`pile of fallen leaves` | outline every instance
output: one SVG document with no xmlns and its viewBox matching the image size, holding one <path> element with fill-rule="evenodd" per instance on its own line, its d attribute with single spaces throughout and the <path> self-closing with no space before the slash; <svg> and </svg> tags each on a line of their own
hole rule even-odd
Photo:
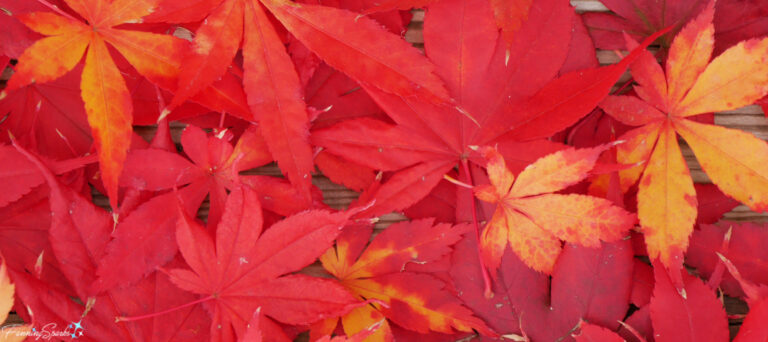
<svg viewBox="0 0 768 342">
<path fill-rule="evenodd" d="M 454 341 L 480 340 L 543 341 L 767 341 L 768 329 L 768 225 L 726 222 L 720 218 L 741 203 L 756 212 L 768 211 L 768 143 L 747 132 L 715 125 L 713 113 L 768 102 L 768 2 L 757 0 L 602 0 L 611 12 L 579 14 L 564 0 L 0 0 L 0 66 L 8 73 L 0 98 L 0 324 L 11 310 L 27 324 L 0 327 L 0 340 L 187 341 Z M 321 175 L 360 194 L 345 210 L 332 210 L 313 181 Z M 414 8 L 424 8 L 423 53 L 403 39 Z M 689 148 L 712 183 L 695 185 L 682 150 Z M 379 215 L 401 212 L 408 220 L 374 230 Z M 726 314 L 725 299 L 746 301 L 749 313 Z M 594 47 L 618 55 L 619 63 L 599 66 Z M 282 177 L 243 171 L 277 163 Z M 142 139 L 135 130 L 156 125 L 152 141 Z M 187 125 L 179 137 L 171 133 L 170 123 Z M 96 206 L 93 194 L 107 195 L 109 202 Z"/>
</svg>

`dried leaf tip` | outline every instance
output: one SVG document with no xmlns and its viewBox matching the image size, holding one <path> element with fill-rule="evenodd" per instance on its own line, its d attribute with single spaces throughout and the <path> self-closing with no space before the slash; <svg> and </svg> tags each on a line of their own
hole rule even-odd
<svg viewBox="0 0 768 342">
<path fill-rule="evenodd" d="M 727 263 L 730 261 L 723 255 L 719 252 L 715 252 L 715 253 L 722 262 Z"/>
<path fill-rule="evenodd" d="M 638 341 L 642 342 L 646 342 L 646 340 L 635 328 L 628 324 L 620 320 L 618 320 L 618 322 L 623 328 L 627 330 L 631 333 L 636 337 Z"/>
<path fill-rule="evenodd" d="M 157 121 L 158 123 L 167 117 L 171 112 L 168 108 L 164 108 L 159 116 Z"/>
<path fill-rule="evenodd" d="M 34 267 L 35 274 L 38 279 L 41 277 L 43 269 L 44 251 L 41 251 L 36 260 Z"/>
<path fill-rule="evenodd" d="M 529 340 L 525 337 L 520 335 L 514 334 L 506 334 L 501 336 L 502 338 L 518 342 L 524 342 Z"/>
<path fill-rule="evenodd" d="M 490 288 L 491 287 L 486 287 L 485 292 L 484 290 L 484 295 L 486 299 L 490 299 L 494 298 L 495 294 L 494 293 Z"/>
</svg>

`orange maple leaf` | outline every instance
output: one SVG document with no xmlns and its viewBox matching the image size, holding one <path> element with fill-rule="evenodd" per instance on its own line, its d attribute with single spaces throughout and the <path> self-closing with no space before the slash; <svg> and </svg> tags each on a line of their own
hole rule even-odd
<svg viewBox="0 0 768 342">
<path fill-rule="evenodd" d="M 550 274 L 562 248 L 561 240 L 589 247 L 600 247 L 600 241 L 615 241 L 625 236 L 636 220 L 634 215 L 604 199 L 590 196 L 574 194 L 551 194 L 586 179 L 600 154 L 612 145 L 605 145 L 600 147 L 585 149 L 567 149 L 543 157 L 527 167 L 516 178 L 506 166 L 503 157 L 495 148 L 484 147 L 479 150 L 488 162 L 487 169 L 491 184 L 475 187 L 475 194 L 480 200 L 497 204 L 496 210 L 482 234 L 480 242 L 484 261 L 494 275 L 507 244 L 532 269 Z"/>
<path fill-rule="evenodd" d="M 81 94 L 99 155 L 101 175 L 113 208 L 117 207 L 118 181 L 131 139 L 132 129 L 132 99 L 126 84 L 107 47 L 107 42 L 120 52 L 137 71 L 155 83 L 163 84 L 176 77 L 181 59 L 179 54 L 184 42 L 171 36 L 119 29 L 114 26 L 140 21 L 143 16 L 150 14 L 158 0 L 115 0 L 110 2 L 101 0 L 66 0 L 67 5 L 88 22 L 83 22 L 60 10 L 61 15 L 50 12 L 35 12 L 17 17 L 29 28 L 45 36 L 24 51 L 5 91 L 11 91 L 34 82 L 42 83 L 55 80 L 75 68 L 85 53 L 85 61 L 81 81 Z"/>
<path fill-rule="evenodd" d="M 670 269 L 680 269 L 697 214 L 697 200 L 692 180 L 678 143 L 677 134 L 681 135 L 691 148 L 703 169 L 721 191 L 757 211 L 768 210 L 768 144 L 753 135 L 744 132 L 689 120 L 691 116 L 710 112 L 729 110 L 751 104 L 768 93 L 768 38 L 744 41 L 730 48 L 710 62 L 714 44 L 714 1 L 697 18 L 687 24 L 675 38 L 670 48 L 665 72 L 651 54 L 645 51 L 631 67 L 631 71 L 638 84 L 635 89 L 638 96 L 609 96 L 599 105 L 610 115 L 629 126 L 641 126 L 620 137 L 627 142 L 617 147 L 617 162 L 628 164 L 645 162 L 644 165 L 620 172 L 622 188 L 626 190 L 641 177 L 638 193 L 638 214 L 650 257 L 659 259 Z"/>
<path fill-rule="evenodd" d="M 0 258 L 0 332 L 3 332 L 0 336 L 0 341 L 7 342 L 11 342 L 24 341 L 31 332 L 32 326 L 30 325 L 3 326 L 3 322 L 7 319 L 9 311 L 12 309 L 14 300 L 14 294 L 15 286 L 11 283 L 6 270 L 5 261 Z"/>
<path fill-rule="evenodd" d="M 495 334 L 450 292 L 443 281 L 431 274 L 413 272 L 408 269 L 409 264 L 426 266 L 451 253 L 451 245 L 457 242 L 468 229 L 467 225 L 453 226 L 446 224 L 434 224 L 434 219 L 425 219 L 416 221 L 396 223 L 390 226 L 375 238 L 366 249 L 366 245 L 373 230 L 370 225 L 347 226 L 337 240 L 336 247 L 329 250 L 319 258 L 324 268 L 335 277 L 351 292 L 363 300 L 377 300 L 373 304 L 358 307 L 340 319 L 345 333 L 351 336 L 381 322 L 367 341 L 390 341 L 392 337 L 390 322 L 394 322 L 404 328 L 422 333 L 433 331 L 444 333 L 478 330 L 485 335 Z M 313 333 L 331 333 L 339 320 L 332 319 L 314 327 Z"/>
</svg>

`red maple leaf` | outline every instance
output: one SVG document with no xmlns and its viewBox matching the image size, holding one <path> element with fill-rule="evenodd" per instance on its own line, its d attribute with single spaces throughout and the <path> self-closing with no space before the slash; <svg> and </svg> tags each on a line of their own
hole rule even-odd
<svg viewBox="0 0 768 342">
<path fill-rule="evenodd" d="M 286 324 L 308 324 L 321 319 L 342 314 L 353 308 L 356 302 L 355 298 L 339 284 L 330 280 L 301 275 L 286 275 L 310 264 L 330 246 L 354 211 L 335 213 L 319 210 L 308 211 L 291 216 L 275 224 L 266 231 L 262 231 L 261 209 L 256 193 L 247 187 L 238 187 L 228 196 L 224 215 L 217 228 L 215 242 L 203 227 L 181 210 L 177 228 L 177 239 L 181 252 L 191 269 L 175 269 L 168 271 L 172 281 L 181 288 L 202 295 L 213 317 L 210 330 L 213 341 L 228 341 L 245 334 L 247 322 L 260 306 L 266 315 Z M 275 323 L 261 329 L 280 330 Z"/>
</svg>

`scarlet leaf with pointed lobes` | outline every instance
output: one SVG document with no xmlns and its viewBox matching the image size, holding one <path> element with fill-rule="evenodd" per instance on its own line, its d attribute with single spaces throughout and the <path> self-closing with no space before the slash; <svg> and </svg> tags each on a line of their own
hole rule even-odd
<svg viewBox="0 0 768 342">
<path fill-rule="evenodd" d="M 303 212 L 280 221 L 262 234 L 261 210 L 256 193 L 246 187 L 237 187 L 227 198 L 225 213 L 217 228 L 215 242 L 202 227 L 185 213 L 181 211 L 177 226 L 177 239 L 181 252 L 192 270 L 179 269 L 169 270 L 171 280 L 181 288 L 204 296 L 209 303 L 213 318 L 211 325 L 212 338 L 216 341 L 231 340 L 246 333 L 246 317 L 251 317 L 257 308 L 261 307 L 265 315 L 287 324 L 308 324 L 319 319 L 340 315 L 352 309 L 357 300 L 342 287 L 334 281 L 301 275 L 282 275 L 296 271 L 312 263 L 318 255 L 330 246 L 353 212 L 331 213 L 319 210 Z"/>
<path fill-rule="evenodd" d="M 739 205 L 739 203 L 723 193 L 713 184 L 694 184 L 698 203 L 697 212 L 698 210 L 696 225 L 713 224 L 721 220 L 724 214 L 728 213 Z"/>
<path fill-rule="evenodd" d="M 750 307 L 750 309 L 739 330 L 739 332 L 734 341 L 740 342 L 761 341 L 768 339 L 768 328 L 763 324 L 768 316 L 768 286 L 761 284 L 756 284 L 742 277 L 738 269 L 729 259 L 718 253 L 717 255 L 725 265 L 730 273 L 738 282 L 741 288 L 746 294 L 746 300 Z"/>
<path fill-rule="evenodd" d="M 333 182 L 344 186 L 352 190 L 358 191 L 362 191 L 374 182 L 376 175 L 373 169 L 348 161 L 340 157 L 323 150 L 315 158 L 315 164 L 321 172 Z"/>
<path fill-rule="evenodd" d="M 197 211 L 204 198 L 209 195 L 210 203 L 208 225 L 214 228 L 221 219 L 227 191 L 246 183 L 258 193 L 264 208 L 281 216 L 286 216 L 308 209 L 301 197 L 289 183 L 284 180 L 267 176 L 239 176 L 239 171 L 263 165 L 272 159 L 256 126 L 249 126 L 234 146 L 229 143 L 231 132 L 225 131 L 210 137 L 200 127 L 188 126 L 182 134 L 182 147 L 192 162 L 175 153 L 154 149 L 136 149 L 129 152 L 128 163 L 120 185 L 145 190 L 162 191 L 186 185 L 178 191 L 189 214 Z M 161 213 L 175 213 L 174 195 L 166 193 L 149 200 L 120 222 L 116 228 L 115 239 L 110 242 L 106 256 L 99 261 L 97 292 L 118 286 L 122 287 L 134 282 L 163 264 L 173 257 L 177 250 L 174 237 L 176 214 L 165 215 Z"/>
<path fill-rule="evenodd" d="M 505 247 L 509 244 L 514 252 L 531 268 L 550 275 L 561 250 L 560 239 L 589 247 L 598 247 L 601 241 L 615 241 L 625 236 L 636 220 L 634 216 L 604 199 L 581 195 L 567 195 L 551 194 L 585 179 L 594 166 L 599 155 L 611 146 L 605 145 L 588 149 L 569 149 L 557 152 L 541 158 L 529 166 L 518 175 L 516 180 L 507 168 L 503 158 L 495 148 L 485 147 L 480 150 L 488 162 L 487 168 L 491 184 L 476 187 L 475 194 L 481 200 L 497 204 L 497 208 L 482 235 L 481 242 L 484 258 L 493 274 L 500 263 Z"/>
<path fill-rule="evenodd" d="M 530 268 L 508 249 L 504 255 L 498 278 L 494 283 L 494 298 L 486 298 L 483 293 L 483 284 L 477 259 L 477 244 L 473 235 L 468 235 L 455 246 L 450 273 L 461 299 L 496 331 L 502 335 L 514 334 L 520 336 L 526 335 L 533 341 L 556 341 L 569 336 L 581 319 L 614 330 L 619 328 L 618 321 L 624 318 L 628 309 L 632 279 L 633 252 L 630 241 L 621 241 L 614 243 L 603 243 L 600 248 L 586 248 L 572 244 L 566 244 L 553 272 L 550 285 L 550 277 Z"/>
<path fill-rule="evenodd" d="M 0 195 L 0 207 L 5 206 L 11 202 L 15 201 L 45 181 L 38 168 L 23 155 L 10 146 L 4 146 L 0 145 L 0 160 L 4 161 L 0 167 L 0 180 L 5 185 L 4 190 Z M 58 162 L 46 161 L 57 174 L 62 174 L 82 167 L 97 160 L 93 157 L 84 157 Z"/>
<path fill-rule="evenodd" d="M 268 0 L 263 3 L 292 34 L 331 66 L 344 72 L 352 78 L 359 82 L 373 85 L 387 92 L 403 96 L 419 96 L 432 102 L 441 103 L 448 102 L 450 98 L 441 80 L 433 72 L 435 67 L 420 55 L 417 50 L 398 37 L 387 32 L 377 23 L 366 17 L 359 17 L 356 13 L 329 7 Z"/>
<path fill-rule="evenodd" d="M 92 144 L 92 139 L 83 103 L 80 97 L 80 73 L 72 72 L 54 81 L 45 84 L 35 83 L 8 93 L 6 97 L 0 100 L 0 112 L 8 115 L 0 125 L 0 130 L 9 132 L 0 132 L 0 141 L 10 142 L 9 133 L 13 135 L 23 146 L 36 150 L 45 156 L 55 159 L 65 159 L 88 152 Z"/>
<path fill-rule="evenodd" d="M 581 321 L 579 327 L 579 332 L 572 335 L 577 342 L 621 342 L 626 341 L 616 333 L 603 327 Z"/>
<path fill-rule="evenodd" d="M 58 261 L 58 268 L 66 280 L 54 287 L 51 284 L 34 279 L 25 283 L 31 288 L 24 289 L 23 301 L 33 309 L 33 313 L 39 317 L 41 326 L 47 322 L 76 321 L 71 319 L 80 316 L 85 324 L 91 327 L 91 336 L 98 340 L 135 340 L 153 327 L 144 325 L 136 329 L 129 329 L 115 324 L 115 317 L 123 313 L 134 313 L 141 310 L 136 308 L 136 298 L 150 298 L 158 310 L 165 309 L 164 305 L 186 296 L 183 292 L 169 296 L 166 292 L 162 300 L 155 297 L 162 284 L 156 281 L 156 277 L 148 277 L 135 287 L 122 290 L 113 290 L 100 295 L 91 289 L 96 277 L 96 264 L 102 258 L 114 224 L 111 215 L 56 179 L 40 159 L 17 145 L 17 149 L 39 168 L 51 190 L 50 195 L 51 226 L 49 230 L 49 239 L 53 253 Z M 199 317 L 188 312 L 166 323 L 180 329 L 187 324 L 195 324 Z M 154 307 L 149 304 L 141 309 Z M 45 294 L 46 298 L 40 298 L 41 293 Z M 68 293 L 61 293 L 63 287 Z M 78 303 L 72 300 L 77 297 Z"/>
<path fill-rule="evenodd" d="M 41 276 L 44 281 L 56 284 L 66 284 L 66 279 L 61 272 L 56 270 L 58 266 L 51 249 L 48 239 L 51 222 L 50 207 L 49 202 L 50 192 L 46 186 L 39 186 L 18 200 L 0 208 L 0 249 L 0 253 L 5 257 L 5 261 L 9 269 L 22 270 L 36 270 L 36 275 Z M 51 270 L 51 272 L 39 273 L 40 268 Z"/>
<path fill-rule="evenodd" d="M 369 307 L 359 308 L 342 318 L 344 329 L 348 335 L 357 333 L 366 327 L 385 317 L 391 322 L 410 330 L 425 333 L 432 331 L 447 333 L 477 330 L 486 335 L 494 335 L 481 320 L 472 315 L 446 287 L 445 283 L 433 275 L 408 271 L 409 263 L 428 265 L 451 252 L 451 247 L 467 229 L 468 225 L 454 226 L 447 224 L 434 225 L 433 218 L 409 222 L 403 222 L 392 225 L 376 237 L 366 249 L 365 245 L 372 231 L 371 226 L 348 227 L 337 240 L 336 248 L 329 249 L 320 259 L 325 269 L 341 281 L 343 285 L 362 300 L 379 300 L 382 304 L 374 303 L 375 310 Z M 390 323 L 384 322 L 375 333 L 379 338 L 383 338 Z"/>
<path fill-rule="evenodd" d="M 158 267 L 171 260 L 178 250 L 173 233 L 177 219 L 175 199 L 178 194 L 166 193 L 155 197 L 143 203 L 120 220 L 113 233 L 113 239 L 106 245 L 105 255 L 98 260 L 98 267 L 96 271 L 97 278 L 92 286 L 93 292 L 98 293 L 114 288 L 123 288 L 138 281 L 152 272 Z M 200 184 L 193 184 L 179 190 L 179 196 L 185 199 L 184 206 L 187 213 L 195 213 L 206 196 Z"/>
<path fill-rule="evenodd" d="M 768 144 L 752 135 L 731 129 L 695 122 L 691 116 L 708 112 L 733 109 L 750 104 L 768 93 L 768 68 L 763 61 L 768 59 L 768 39 L 744 41 L 729 49 L 710 62 L 714 41 L 713 25 L 714 5 L 712 1 L 701 14 L 682 29 L 671 45 L 666 66 L 666 74 L 647 51 L 631 68 L 639 85 L 637 91 L 638 97 L 610 96 L 600 105 L 608 114 L 628 125 L 640 126 L 619 138 L 628 142 L 618 147 L 617 158 L 622 164 L 645 163 L 645 171 L 638 167 L 620 173 L 622 186 L 625 190 L 639 178 L 638 214 L 651 258 L 659 257 L 664 265 L 672 269 L 681 269 L 682 253 L 686 250 L 696 217 L 697 201 L 692 181 L 677 140 L 678 133 L 693 150 L 703 169 L 722 192 L 758 211 L 768 210 Z M 729 64 L 739 65 L 738 69 L 726 69 Z M 635 44 L 629 39 L 629 46 Z"/>
<path fill-rule="evenodd" d="M 734 338 L 733 342 L 742 342 L 765 341 L 768 337 L 768 327 L 764 324 L 768 319 L 768 296 L 762 298 L 759 300 L 750 304 L 750 310 L 740 326 L 738 335 Z"/>
<path fill-rule="evenodd" d="M 214 226 L 219 219 L 223 208 L 223 197 L 217 196 L 241 181 L 237 172 L 264 165 L 273 161 L 264 140 L 256 125 L 249 125 L 234 146 L 229 142 L 233 136 L 230 131 L 224 130 L 214 135 L 210 136 L 197 126 L 188 125 L 182 133 L 181 142 L 183 150 L 192 162 L 174 153 L 152 149 L 130 151 L 129 163 L 126 167 L 125 176 L 121 178 L 121 185 L 156 191 L 192 183 L 202 186 L 202 191 L 213 195 L 209 217 L 210 225 Z M 163 166 L 160 173 L 157 168 L 152 167 L 152 163 L 158 163 Z M 279 211 L 283 215 L 294 213 Z"/>
<path fill-rule="evenodd" d="M 260 130 L 271 152 L 281 169 L 303 197 L 306 203 L 311 203 L 311 173 L 313 169 L 311 145 L 309 145 L 308 118 L 306 106 L 303 101 L 301 85 L 293 64 L 261 5 L 249 1 L 245 7 L 245 29 L 247 33 L 243 41 L 243 53 L 245 72 L 243 81 L 248 95 L 248 102 L 252 111 L 260 124 Z"/>
<path fill-rule="evenodd" d="M 720 253 L 738 268 L 743 278 L 754 283 L 768 284 L 768 251 L 762 247 L 768 240 L 768 232 L 765 224 L 747 223 L 723 221 L 715 225 L 703 225 L 692 234 L 691 245 L 686 255 L 686 262 L 707 278 L 711 277 L 720 261 L 716 253 Z M 732 276 L 726 273 L 719 284 L 723 291 L 730 296 L 741 297 L 745 295 L 738 283 Z M 728 250 L 723 250 L 723 242 L 727 238 Z M 726 234 L 730 230 L 730 235 Z"/>
<path fill-rule="evenodd" d="M 655 340 L 659 342 L 676 341 L 728 341 L 728 323 L 722 302 L 718 300 L 713 290 L 699 279 L 684 272 L 682 276 L 685 290 L 683 294 L 678 292 L 662 264 L 654 261 L 655 286 L 650 305 L 650 313 L 654 332 Z"/>
<path fill-rule="evenodd" d="M 197 31 L 192 46 L 186 49 L 184 58 L 185 62 L 181 65 L 178 82 L 178 88 L 172 101 L 165 110 L 169 112 L 210 85 L 218 78 L 225 74 L 227 67 L 231 62 L 238 50 L 242 39 L 243 31 L 243 2 L 238 0 L 227 0 L 222 2 L 215 8 Z"/>
<path fill-rule="evenodd" d="M 669 48 L 673 38 L 685 24 L 701 12 L 710 1 L 706 0 L 682 1 L 677 0 L 660 2 L 652 0 L 604 0 L 603 4 L 614 13 L 600 12 L 591 12 L 583 14 L 587 26 L 597 47 L 601 49 L 620 49 L 624 47 L 624 41 L 622 36 L 624 32 L 631 34 L 634 39 L 643 39 L 659 29 L 672 25 L 674 29 L 668 34 L 664 35 L 658 42 L 664 50 Z M 741 40 L 763 36 L 768 32 L 768 20 L 765 16 L 768 11 L 768 7 L 762 1 L 718 0 L 716 6 L 719 13 L 715 18 L 714 24 L 716 41 L 715 51 L 718 54 Z"/>
</svg>

